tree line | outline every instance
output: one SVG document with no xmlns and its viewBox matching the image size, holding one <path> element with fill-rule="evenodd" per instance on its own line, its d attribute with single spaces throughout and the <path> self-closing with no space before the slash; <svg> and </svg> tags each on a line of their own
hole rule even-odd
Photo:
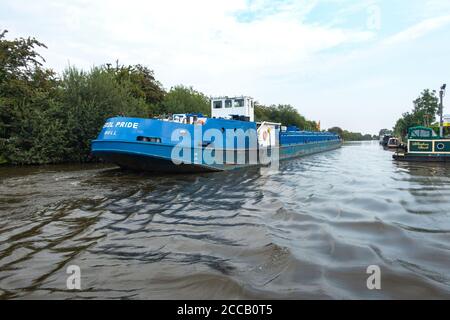
<svg viewBox="0 0 450 320">
<path fill-rule="evenodd" d="M 413 101 L 413 107 L 411 111 L 403 113 L 401 117 L 397 120 L 393 129 L 393 133 L 398 137 L 404 138 L 406 137 L 408 128 L 416 126 L 423 126 L 432 127 L 438 130 L 434 132 L 439 132 L 438 128 L 440 124 L 436 123 L 437 117 L 437 113 L 439 109 L 439 99 L 436 94 L 435 90 L 426 89 L 421 92 L 418 98 Z"/>
<path fill-rule="evenodd" d="M 147 67 L 139 64 L 135 65 L 106 64 L 94 67 L 87 71 L 69 65 L 60 75 L 44 65 L 46 60 L 38 53 L 47 46 L 34 38 L 6 39 L 7 30 L 0 32 L 0 163 L 21 164 L 39 164 L 73 162 L 86 162 L 94 160 L 90 154 L 90 143 L 98 134 L 107 118 L 119 115 L 134 117 L 153 117 L 165 114 L 199 112 L 210 115 L 210 106 L 209 97 L 191 87 L 180 85 L 165 90 L 160 82 L 156 79 L 153 71 Z M 295 125 L 304 130 L 317 130 L 317 123 L 306 119 L 291 105 L 266 106 L 257 104 L 255 108 L 255 117 L 257 121 L 266 121 L 281 122 L 287 125 Z"/>
<path fill-rule="evenodd" d="M 378 136 L 369 134 L 364 134 L 357 132 L 352 132 L 345 130 L 344 130 L 339 127 L 333 127 L 327 130 L 330 132 L 332 132 L 339 135 L 343 140 L 350 141 L 363 141 L 374 140 L 378 139 Z"/>
</svg>

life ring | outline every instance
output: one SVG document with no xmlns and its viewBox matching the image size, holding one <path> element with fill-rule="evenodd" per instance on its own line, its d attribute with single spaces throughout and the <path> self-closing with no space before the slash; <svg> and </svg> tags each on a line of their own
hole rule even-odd
<svg viewBox="0 0 450 320">
<path fill-rule="evenodd" d="M 266 141 L 267 139 L 268 134 L 267 131 L 264 131 L 263 134 L 263 140 Z"/>
<path fill-rule="evenodd" d="M 438 143 L 436 146 L 437 149 L 439 150 L 443 150 L 445 147 L 446 146 L 442 143 Z"/>
</svg>

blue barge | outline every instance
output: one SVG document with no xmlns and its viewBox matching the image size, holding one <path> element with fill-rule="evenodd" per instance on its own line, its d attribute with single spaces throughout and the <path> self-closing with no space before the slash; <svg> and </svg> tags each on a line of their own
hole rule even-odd
<svg viewBox="0 0 450 320">
<path fill-rule="evenodd" d="M 201 114 L 175 114 L 163 119 L 153 119 L 118 117 L 108 119 L 98 136 L 92 143 L 92 154 L 106 161 L 114 163 L 123 168 L 142 171 L 169 172 L 190 172 L 221 171 L 257 165 L 275 165 L 281 160 L 335 149 L 341 147 L 342 141 L 339 136 L 328 132 L 303 131 L 293 126 L 285 127 L 278 123 L 254 121 L 254 101 L 248 97 L 238 97 L 232 98 L 224 97 L 211 100 L 211 117 L 205 117 Z"/>
</svg>

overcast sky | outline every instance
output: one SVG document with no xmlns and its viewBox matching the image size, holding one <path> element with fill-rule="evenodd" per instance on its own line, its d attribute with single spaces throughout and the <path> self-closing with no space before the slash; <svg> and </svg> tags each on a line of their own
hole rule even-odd
<svg viewBox="0 0 450 320">
<path fill-rule="evenodd" d="M 398 117 L 412 107 L 412 100 L 425 88 L 438 89 L 443 82 L 450 82 L 450 0 L 354 0 L 255 1 L 235 0 L 180 1 L 44 0 L 0 0 L 0 29 L 9 29 L 9 38 L 34 36 L 49 47 L 43 53 L 48 65 L 59 72 L 70 64 L 86 69 L 96 65 L 118 60 L 123 64 L 143 64 L 154 70 L 156 77 L 167 89 L 176 84 L 190 85 L 208 95 L 250 95 L 263 104 L 292 104 L 307 118 L 321 122 L 323 128 L 335 126 L 366 133 L 377 133 L 382 127 L 391 128 Z"/>
</svg>

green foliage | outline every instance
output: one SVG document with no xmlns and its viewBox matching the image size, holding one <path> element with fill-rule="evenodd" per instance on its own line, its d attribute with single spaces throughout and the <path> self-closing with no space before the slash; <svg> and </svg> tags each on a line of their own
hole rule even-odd
<svg viewBox="0 0 450 320">
<path fill-rule="evenodd" d="M 160 82 L 155 79 L 153 71 L 146 67 L 139 64 L 131 66 L 127 66 L 119 65 L 118 61 L 116 61 L 116 67 L 111 67 L 111 64 L 106 64 L 102 69 L 113 75 L 116 80 L 119 84 L 127 86 L 131 95 L 136 98 L 141 98 L 148 104 L 153 106 L 161 102 L 164 98 L 165 93 Z"/>
<path fill-rule="evenodd" d="M 379 132 L 379 137 L 386 135 L 390 135 L 392 134 L 392 130 L 386 129 L 381 129 Z"/>
<path fill-rule="evenodd" d="M 329 129 L 328 130 L 328 131 L 339 135 L 343 140 L 350 141 L 363 141 L 376 139 L 376 136 L 373 136 L 369 134 L 364 135 L 358 132 L 350 132 L 346 130 L 344 130 L 339 127 L 333 127 Z"/>
<path fill-rule="evenodd" d="M 439 107 L 438 102 L 438 98 L 436 95 L 436 91 L 430 91 L 429 89 L 425 89 L 417 99 L 413 101 L 414 106 L 412 111 L 403 113 L 402 117 L 398 119 L 394 127 L 394 134 L 400 137 L 404 137 L 407 135 L 407 131 L 409 127 L 417 126 L 422 125 L 428 126 L 436 120 L 436 114 Z"/>
<path fill-rule="evenodd" d="M 58 82 L 53 71 L 42 68 L 42 57 L 35 51 L 39 47 L 46 47 L 34 38 L 9 40 L 4 39 L 6 30 L 0 34 L 0 158 L 11 163 L 39 163 L 36 151 L 42 143 L 39 139 L 44 135 L 43 118 L 55 107 L 59 93 Z"/>
<path fill-rule="evenodd" d="M 96 67 L 87 73 L 74 68 L 66 69 L 63 74 L 61 83 L 62 93 L 61 101 L 62 105 L 61 111 L 65 111 L 56 116 L 58 119 L 62 119 L 66 133 L 65 139 L 68 157 L 64 161 L 77 161 L 82 162 L 89 160 L 90 146 L 90 141 L 96 137 L 102 126 L 107 118 L 119 115 L 126 115 L 132 117 L 144 117 L 148 115 L 150 107 L 145 102 L 145 96 L 134 96 L 135 83 L 128 79 L 124 79 L 118 80 L 115 74 L 110 72 L 105 67 Z"/>
<path fill-rule="evenodd" d="M 5 39 L 5 35 L 9 31 L 5 30 L 0 33 L 0 84 L 4 85 L 13 79 L 20 80 L 28 80 L 33 77 L 34 70 L 42 66 L 43 58 L 37 53 L 36 48 L 39 47 L 47 47 L 43 44 L 33 38 L 21 38 L 13 40 L 9 40 Z M 7 94 L 12 92 L 6 91 Z"/>
<path fill-rule="evenodd" d="M 269 121 L 274 122 L 281 123 L 288 126 L 294 125 L 304 130 L 308 130 L 317 131 L 317 122 L 307 120 L 301 115 L 298 112 L 294 107 L 290 105 L 266 106 L 257 104 L 255 107 L 255 121 Z"/>
<path fill-rule="evenodd" d="M 343 131 L 344 133 L 343 129 L 342 129 L 339 127 L 334 127 L 330 128 L 326 131 L 334 133 L 342 137 L 343 137 Z"/>
<path fill-rule="evenodd" d="M 169 92 L 166 94 L 159 110 L 161 114 L 174 113 L 202 113 L 205 115 L 210 115 L 210 105 L 209 98 L 205 95 L 195 90 L 191 87 L 187 87 L 182 85 L 178 85 L 171 88 Z"/>
</svg>

